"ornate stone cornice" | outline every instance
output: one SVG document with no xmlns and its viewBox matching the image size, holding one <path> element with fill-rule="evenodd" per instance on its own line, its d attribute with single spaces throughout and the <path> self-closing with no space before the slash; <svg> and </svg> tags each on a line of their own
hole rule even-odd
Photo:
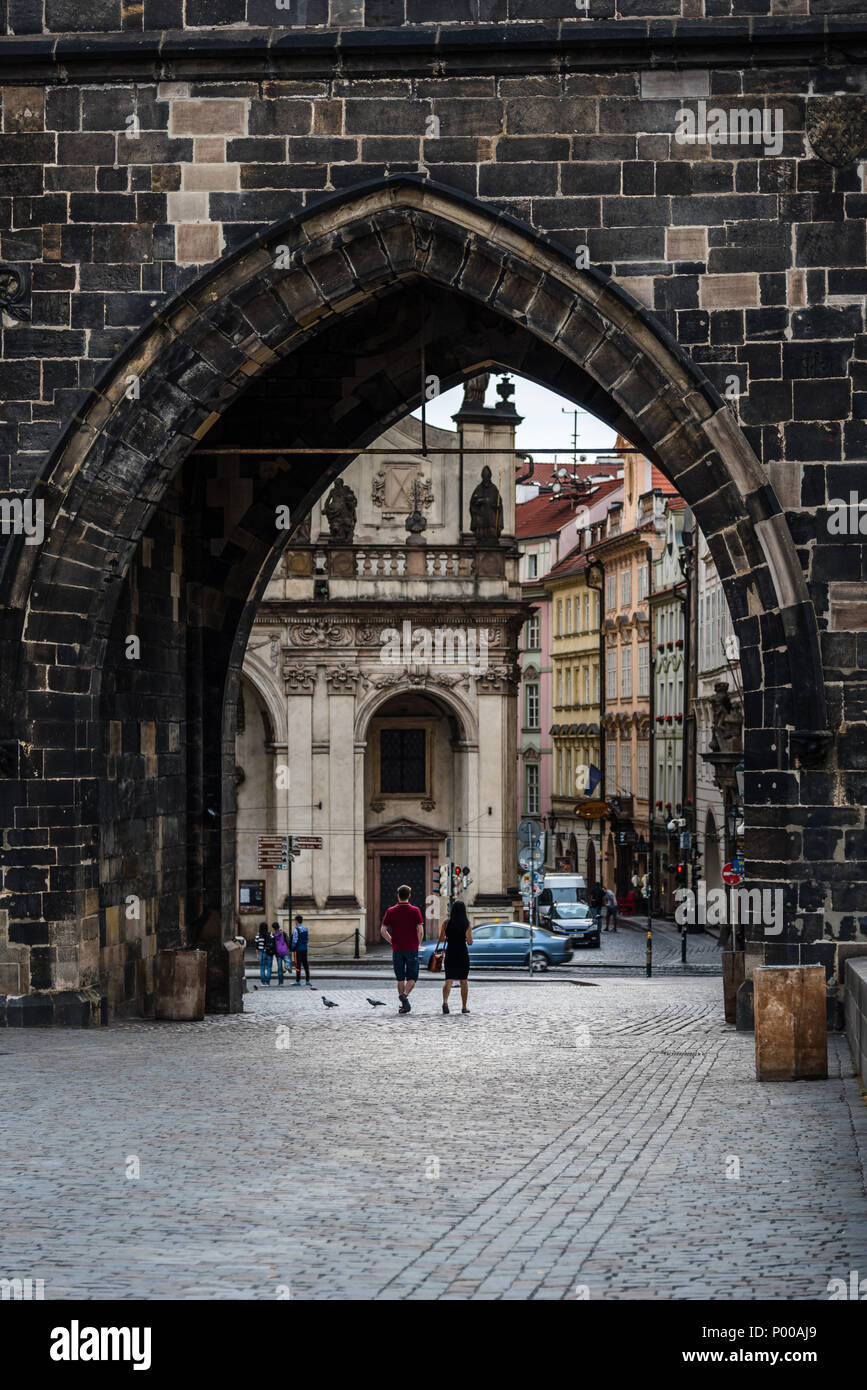
<svg viewBox="0 0 867 1390">
<path fill-rule="evenodd" d="M 328 617 L 319 619 L 306 619 L 288 624 L 288 636 L 290 646 L 303 647 L 325 647 L 346 646 L 351 645 L 353 636 L 351 624 L 345 621 L 338 622 Z"/>
<path fill-rule="evenodd" d="M 430 686 L 445 688 L 454 688 L 458 686 L 468 690 L 469 682 L 469 674 L 449 675 L 445 672 L 399 668 L 379 675 L 363 674 L 363 689 L 374 688 L 384 689 L 400 687 L 422 688 Z"/>
</svg>

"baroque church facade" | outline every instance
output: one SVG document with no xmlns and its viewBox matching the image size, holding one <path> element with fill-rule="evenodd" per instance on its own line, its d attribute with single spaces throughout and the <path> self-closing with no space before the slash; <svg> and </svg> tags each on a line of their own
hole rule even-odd
<svg viewBox="0 0 867 1390">
<path fill-rule="evenodd" d="M 291 912 L 303 911 L 313 946 L 349 952 L 379 939 L 381 916 L 404 881 L 425 915 L 425 935 L 435 934 L 446 905 L 434 896 L 434 868 L 448 856 L 469 873 L 471 884 L 462 894 L 473 922 L 519 910 L 516 857 L 518 636 L 529 610 L 521 595 L 515 534 L 515 414 L 509 382 L 501 382 L 496 406 L 484 406 L 484 377 L 467 386 L 454 431 L 426 426 L 412 415 L 392 427 L 351 463 L 320 502 L 271 579 L 257 614 L 245 657 L 236 746 L 238 930 L 250 941 L 260 920 L 286 922 L 290 913 L 288 871 L 259 869 L 258 836 L 284 834 L 321 837 L 322 849 L 303 849 L 292 865 Z"/>
</svg>

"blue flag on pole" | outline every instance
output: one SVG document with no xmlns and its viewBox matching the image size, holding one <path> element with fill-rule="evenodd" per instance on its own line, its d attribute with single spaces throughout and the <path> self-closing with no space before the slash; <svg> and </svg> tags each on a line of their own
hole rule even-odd
<svg viewBox="0 0 867 1390">
<path fill-rule="evenodd" d="M 595 789 L 600 784 L 602 777 L 601 770 L 590 764 L 589 773 L 588 786 L 585 794 L 591 797 Z"/>
</svg>

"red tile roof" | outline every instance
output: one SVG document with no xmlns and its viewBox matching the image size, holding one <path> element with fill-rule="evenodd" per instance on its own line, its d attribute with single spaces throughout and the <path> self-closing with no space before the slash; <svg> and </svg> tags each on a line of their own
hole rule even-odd
<svg viewBox="0 0 867 1390">
<path fill-rule="evenodd" d="M 583 506 L 591 506 L 609 494 L 622 487 L 622 481 L 612 471 L 612 476 L 605 481 L 596 485 L 580 502 L 543 495 L 516 504 L 516 537 L 520 539 L 557 534 L 572 520 Z"/>
</svg>

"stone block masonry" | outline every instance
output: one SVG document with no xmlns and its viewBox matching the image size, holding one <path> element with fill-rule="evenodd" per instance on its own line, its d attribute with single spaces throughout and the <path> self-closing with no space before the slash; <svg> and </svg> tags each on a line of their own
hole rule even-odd
<svg viewBox="0 0 867 1390">
<path fill-rule="evenodd" d="M 319 439 L 323 421 L 351 444 L 410 404 L 417 384 L 408 349 L 419 319 L 398 317 L 399 290 L 425 282 L 436 305 L 429 348 L 453 382 L 496 350 L 663 454 L 710 537 L 740 639 L 748 735 L 747 822 L 757 847 L 750 879 L 786 886 L 786 933 L 760 947 L 767 964 L 833 963 L 837 943 L 862 939 L 867 870 L 866 538 L 828 534 L 830 502 L 860 488 L 867 457 L 867 259 L 859 68 L 846 55 L 863 30 L 858 17 L 740 14 L 738 0 L 652 7 L 696 20 L 665 40 L 641 20 L 648 6 L 591 2 L 587 21 L 560 23 L 552 4 L 523 0 L 325 4 L 278 13 L 251 0 L 196 4 L 8 0 L 0 9 L 11 35 L 0 46 L 0 263 L 6 287 L 0 327 L 0 493 L 39 490 L 58 515 L 44 554 L 0 534 L 0 734 L 5 936 L 0 935 L 2 997 L 35 990 L 34 1018 L 50 992 L 101 991 L 114 1013 L 151 1008 L 156 947 L 231 930 L 216 908 L 232 830 L 222 791 L 223 710 L 248 596 L 270 560 L 268 520 L 281 485 L 303 509 L 324 484 L 322 469 L 268 476 L 252 463 L 227 463 L 238 514 L 206 491 L 217 465 L 191 453 L 206 435 L 249 439 L 267 417 L 274 441 Z M 677 141 L 679 112 L 712 109 L 780 112 L 782 147 L 772 155 L 756 142 Z M 580 261 L 600 298 L 609 278 L 632 294 L 601 310 L 564 285 Z M 387 190 L 406 175 L 450 206 L 432 213 L 415 191 L 389 212 Z M 402 329 L 372 377 L 368 342 L 381 340 L 380 300 Z M 291 244 L 291 275 L 273 271 L 274 225 Z M 285 344 L 302 330 L 319 344 L 293 366 Z M 88 24 L 107 38 L 57 47 L 51 34 L 85 32 Z M 807 836 L 832 827 L 845 838 L 813 855 Z M 122 654 L 128 633 L 147 638 L 134 672 Z M 785 830 L 788 854 L 759 839 L 764 830 Z M 836 131 L 835 163 L 821 123 Z"/>
</svg>

